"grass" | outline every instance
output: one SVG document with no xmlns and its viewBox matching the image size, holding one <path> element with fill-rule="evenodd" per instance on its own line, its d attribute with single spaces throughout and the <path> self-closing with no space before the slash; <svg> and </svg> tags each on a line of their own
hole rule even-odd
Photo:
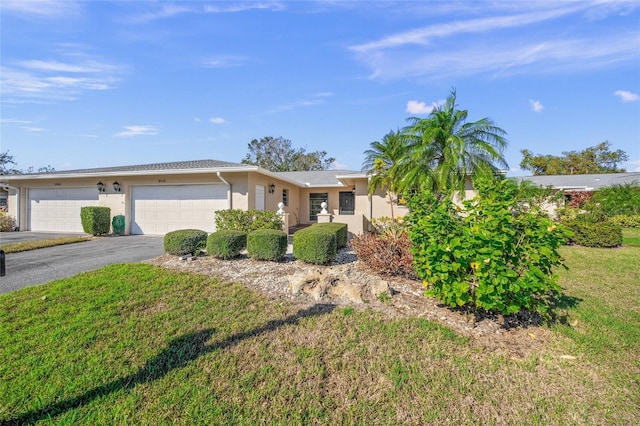
<svg viewBox="0 0 640 426">
<path fill-rule="evenodd" d="M 538 351 L 522 359 L 487 352 L 447 328 L 421 318 L 388 319 L 373 311 L 319 304 L 305 310 L 266 298 L 238 284 L 221 282 L 211 277 L 178 272 L 143 264 L 113 265 L 93 272 L 0 296 L 0 424 L 24 423 L 67 424 L 371 424 L 635 424 L 640 410 L 640 288 L 637 279 L 640 268 L 640 248 L 600 249 L 564 247 L 570 272 L 559 271 L 566 294 L 579 302 L 568 310 L 567 325 L 551 325 L 551 339 Z"/>
<path fill-rule="evenodd" d="M 623 231 L 623 245 L 625 246 L 640 247 L 640 228 L 624 228 Z"/>
<path fill-rule="evenodd" d="M 43 248 L 44 248 L 87 241 L 91 238 L 83 235 L 79 237 L 64 237 L 49 239 L 37 240 L 20 242 L 7 244 L 0 246 L 0 249 L 4 250 L 7 253 L 13 253 L 33 250 Z"/>
</svg>

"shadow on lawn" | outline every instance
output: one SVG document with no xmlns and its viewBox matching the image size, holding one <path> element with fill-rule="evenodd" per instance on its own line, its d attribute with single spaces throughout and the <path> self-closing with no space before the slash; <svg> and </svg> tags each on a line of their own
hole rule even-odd
<svg viewBox="0 0 640 426">
<path fill-rule="evenodd" d="M 214 329 L 207 329 L 181 336 L 171 341 L 166 349 L 150 360 L 139 370 L 134 374 L 92 389 L 77 397 L 46 406 L 38 410 L 31 411 L 7 420 L 0 421 L 0 425 L 28 424 L 55 417 L 65 412 L 85 405 L 97 398 L 105 396 L 123 389 L 128 390 L 139 384 L 154 381 L 163 377 L 172 370 L 183 367 L 201 356 L 213 351 L 232 347 L 246 339 L 273 331 L 283 326 L 297 324 L 300 319 L 330 313 L 335 307 L 334 305 L 318 304 L 306 309 L 302 310 L 282 320 L 273 320 L 256 329 L 233 335 L 221 341 L 207 344 L 214 332 Z"/>
</svg>

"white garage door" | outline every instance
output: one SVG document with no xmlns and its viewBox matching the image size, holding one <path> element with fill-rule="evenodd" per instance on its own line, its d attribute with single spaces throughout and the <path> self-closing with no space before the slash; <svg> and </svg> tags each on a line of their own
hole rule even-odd
<svg viewBox="0 0 640 426">
<path fill-rule="evenodd" d="M 98 190 L 94 187 L 64 188 L 28 189 L 28 229 L 35 231 L 76 232 L 83 232 L 80 216 L 80 211 L 81 207 L 98 205 Z"/>
<path fill-rule="evenodd" d="M 140 234 L 162 235 L 168 232 L 181 229 L 198 229 L 210 232 L 215 231 L 215 211 L 228 208 L 227 193 L 227 186 L 223 184 L 212 184 L 208 185 L 190 185 L 136 186 L 132 187 L 131 203 L 132 207 L 132 217 L 131 234 Z"/>
</svg>

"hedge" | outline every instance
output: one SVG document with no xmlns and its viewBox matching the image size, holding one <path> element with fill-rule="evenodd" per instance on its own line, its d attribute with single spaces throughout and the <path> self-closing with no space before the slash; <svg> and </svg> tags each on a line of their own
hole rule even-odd
<svg viewBox="0 0 640 426">
<path fill-rule="evenodd" d="M 208 236 L 206 246 L 207 254 L 222 259 L 230 259 L 238 256 L 242 250 L 246 248 L 247 240 L 247 235 L 245 232 L 234 230 L 220 230 Z"/>
<path fill-rule="evenodd" d="M 617 215 L 610 218 L 611 222 L 624 228 L 640 228 L 640 215 Z"/>
<path fill-rule="evenodd" d="M 187 229 L 168 232 L 164 237 L 164 250 L 169 254 L 180 256 L 190 254 L 194 254 L 201 249 L 205 248 L 207 240 L 207 232 L 195 229 Z"/>
<path fill-rule="evenodd" d="M 328 264 L 334 259 L 337 253 L 337 241 L 335 232 L 325 227 L 312 226 L 298 231 L 293 235 L 293 251 L 294 257 L 305 262 L 315 264 Z"/>
<path fill-rule="evenodd" d="M 618 225 L 609 221 L 592 223 L 577 221 L 573 221 L 565 224 L 574 234 L 569 240 L 576 244 L 587 247 L 616 247 L 622 245 L 622 228 Z"/>
<path fill-rule="evenodd" d="M 336 234 L 336 239 L 337 249 L 340 249 L 346 247 L 348 242 L 348 229 L 347 224 L 337 223 L 319 223 L 311 226 L 313 227 L 320 228 L 324 228 L 330 230 Z"/>
<path fill-rule="evenodd" d="M 247 253 L 248 257 L 259 260 L 279 261 L 283 259 L 286 253 L 287 247 L 287 234 L 280 230 L 268 229 L 260 229 L 247 234 Z"/>
<path fill-rule="evenodd" d="M 283 225 L 281 216 L 275 212 L 267 210 L 253 210 L 230 209 L 226 210 L 220 210 L 216 212 L 215 222 L 217 230 L 235 230 L 242 231 L 246 233 L 259 229 L 268 229 L 281 230 Z"/>
<path fill-rule="evenodd" d="M 110 207 L 90 206 L 85 207 L 81 207 L 80 213 L 82 226 L 84 232 L 95 236 L 96 235 L 109 234 L 111 224 L 110 221 Z"/>
</svg>

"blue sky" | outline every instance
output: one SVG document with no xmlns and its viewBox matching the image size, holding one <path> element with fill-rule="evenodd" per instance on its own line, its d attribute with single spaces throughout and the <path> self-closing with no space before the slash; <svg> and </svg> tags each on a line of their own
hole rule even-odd
<svg viewBox="0 0 640 426">
<path fill-rule="evenodd" d="M 640 1 L 521 1 L 344 2 L 332 1 L 287 2 L 2 0 L 1 7 L 1 151 L 9 150 L 20 168 L 50 165 L 58 170 L 209 158 L 239 163 L 247 153 L 247 144 L 254 138 L 282 136 L 308 151 L 325 150 L 336 159 L 335 168 L 360 170 L 365 149 L 388 132 L 405 126 L 408 116 L 424 117 L 456 87 L 459 108 L 468 110 L 470 122 L 488 116 L 507 132 L 510 145 L 505 154 L 513 175 L 528 174 L 518 171 L 522 148 L 541 154 L 560 155 L 563 151 L 580 150 L 607 140 L 630 156 L 626 169 L 640 171 Z"/>
</svg>

